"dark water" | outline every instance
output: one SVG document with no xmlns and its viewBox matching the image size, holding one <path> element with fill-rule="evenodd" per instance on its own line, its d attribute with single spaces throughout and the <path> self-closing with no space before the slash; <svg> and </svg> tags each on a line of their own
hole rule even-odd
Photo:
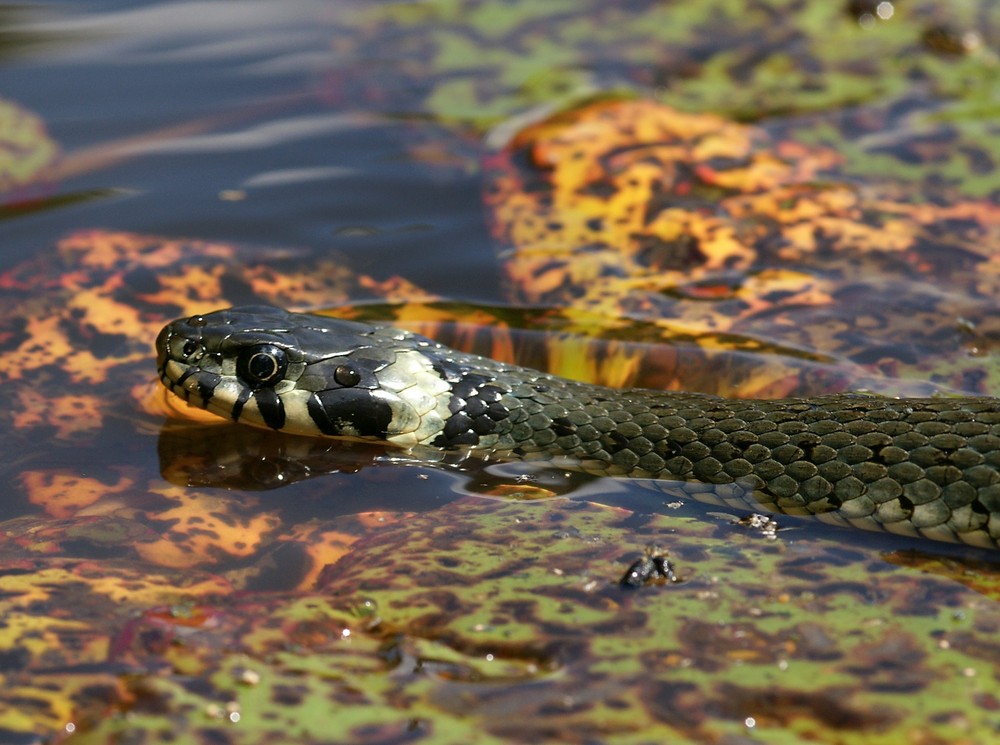
<svg viewBox="0 0 1000 745">
<path fill-rule="evenodd" d="M 97 162 L 52 186 L 51 200 L 80 197 L 81 203 L 47 209 L 6 222 L 2 261 L 8 266 L 73 230 L 88 227 L 346 253 L 359 271 L 390 270 L 441 291 L 442 267 L 460 259 L 471 268 L 461 286 L 471 296 L 485 298 L 495 286 L 487 259 L 490 255 L 481 226 L 476 176 L 456 168 L 435 170 L 432 178 L 405 151 L 413 130 L 427 126 L 380 114 L 336 90 L 335 74 L 351 60 L 339 60 L 329 50 L 342 32 L 335 23 L 348 8 L 343 4 L 297 2 L 228 4 L 88 3 L 11 9 L 12 39 L 21 40 L 4 67 L 4 96 L 39 114 L 68 159 L 97 150 Z M 226 200 L 226 191 L 245 190 L 245 200 Z"/>
</svg>

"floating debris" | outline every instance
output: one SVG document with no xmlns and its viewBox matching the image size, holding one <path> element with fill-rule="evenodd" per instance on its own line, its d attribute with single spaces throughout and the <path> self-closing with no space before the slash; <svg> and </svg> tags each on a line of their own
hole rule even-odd
<svg viewBox="0 0 1000 745">
<path fill-rule="evenodd" d="M 673 564 L 666 555 L 653 548 L 648 548 L 643 557 L 632 563 L 619 581 L 620 586 L 626 588 L 636 588 L 651 584 L 663 584 L 667 582 L 674 583 L 681 581 L 675 573 Z"/>
</svg>

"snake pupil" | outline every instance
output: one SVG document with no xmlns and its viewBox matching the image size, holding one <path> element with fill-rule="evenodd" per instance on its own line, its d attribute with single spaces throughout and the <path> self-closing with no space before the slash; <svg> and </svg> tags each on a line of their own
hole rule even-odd
<svg viewBox="0 0 1000 745">
<path fill-rule="evenodd" d="M 361 381 L 361 377 L 358 371 L 348 365 L 338 365 L 334 371 L 334 378 L 337 383 L 344 387 L 352 387 L 356 385 Z"/>
<path fill-rule="evenodd" d="M 282 379 L 287 369 L 287 356 L 283 350 L 273 345 L 265 344 L 250 347 L 242 351 L 237 358 L 237 375 L 253 389 L 258 389 L 274 385 Z"/>
</svg>

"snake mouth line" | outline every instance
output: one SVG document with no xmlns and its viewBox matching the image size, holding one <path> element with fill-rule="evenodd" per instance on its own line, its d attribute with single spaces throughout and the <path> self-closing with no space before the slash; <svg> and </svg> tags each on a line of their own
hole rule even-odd
<svg viewBox="0 0 1000 745">
<path fill-rule="evenodd" d="M 192 390 L 185 386 L 184 382 L 193 375 L 199 372 L 198 368 L 194 367 L 190 367 L 183 372 L 176 380 L 169 375 L 166 369 L 166 364 L 158 366 L 158 371 L 159 377 L 163 385 L 173 394 L 184 400 L 189 405 L 196 406 L 191 400 Z M 200 408 L 207 408 L 207 406 L 201 406 Z"/>
<path fill-rule="evenodd" d="M 164 376 L 161 375 L 161 380 L 170 392 L 182 399 L 187 403 L 190 404 L 190 392 L 186 389 L 182 387 L 178 388 L 174 383 Z"/>
</svg>

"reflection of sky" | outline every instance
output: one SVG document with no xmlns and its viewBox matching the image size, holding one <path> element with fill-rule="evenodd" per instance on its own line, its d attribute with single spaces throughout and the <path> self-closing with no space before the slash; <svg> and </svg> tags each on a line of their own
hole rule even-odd
<svg viewBox="0 0 1000 745">
<path fill-rule="evenodd" d="M 374 121 L 374 117 L 366 117 L 362 114 L 324 113 L 320 114 L 284 117 L 262 124 L 255 124 L 232 131 L 215 133 L 184 135 L 177 137 L 166 135 L 119 144 L 115 151 L 120 154 L 153 153 L 218 153 L 261 149 L 296 141 L 312 139 L 355 128 Z M 308 181 L 331 176 L 339 177 L 351 173 L 350 169 L 334 168 L 319 169 L 311 167 Z M 288 182 L 287 172 L 281 182 Z M 275 181 L 270 181 L 267 185 L 274 185 Z"/>
<path fill-rule="evenodd" d="M 476 176 L 453 169 L 436 172 L 432 183 L 407 152 L 415 131 L 412 121 L 382 114 L 379 105 L 397 107 L 396 91 L 380 87 L 385 68 L 397 63 L 391 55 L 374 61 L 336 51 L 353 47 L 342 40 L 361 31 L 355 14 L 379 7 L 370 0 L 225 0 L 204 1 L 74 0 L 66 3 L 0 6 L 0 34 L 10 41 L 0 53 L 4 99 L 37 117 L 63 153 L 58 176 L 44 187 L 52 197 L 27 215 L 5 222 L 0 247 L 0 269 L 53 245 L 82 229 L 98 228 L 269 246 L 314 248 L 358 257 L 357 267 L 378 266 L 436 291 L 453 281 L 455 263 L 471 268 L 461 287 L 471 297 L 494 297 L 499 291 L 491 252 L 470 253 L 470 246 L 486 247 Z M 445 153 L 452 139 L 431 126 L 429 135 Z"/>
<path fill-rule="evenodd" d="M 3 31 L 16 41 L 17 58 L 7 57 L 4 96 L 43 117 L 51 134 L 67 152 L 98 143 L 114 143 L 116 154 L 239 151 L 325 136 L 356 124 L 331 113 L 290 111 L 290 99 L 312 96 L 324 73 L 339 66 L 330 45 L 352 4 L 319 0 L 210 0 L 185 2 L 119 2 L 110 10 L 107 3 L 81 2 L 59 6 L 27 6 L 3 18 Z M 219 125 L 194 126 L 214 116 L 247 111 L 264 101 L 278 109 L 226 123 L 227 133 L 217 132 Z M 186 131 L 163 132 L 160 128 L 184 122 Z"/>
<path fill-rule="evenodd" d="M 270 58 L 257 63 L 266 68 L 260 72 L 286 72 L 315 66 L 320 59 L 329 59 L 330 26 L 349 4 L 323 2 L 319 0 L 210 0 L 202 2 L 168 2 L 101 12 L 79 13 L 87 8 L 84 3 L 62 6 L 57 10 L 26 10 L 8 31 L 15 34 L 32 35 L 57 43 L 45 45 L 44 52 L 48 61 L 77 62 L 82 60 L 116 64 L 176 60 L 218 60 L 266 56 Z"/>
</svg>

